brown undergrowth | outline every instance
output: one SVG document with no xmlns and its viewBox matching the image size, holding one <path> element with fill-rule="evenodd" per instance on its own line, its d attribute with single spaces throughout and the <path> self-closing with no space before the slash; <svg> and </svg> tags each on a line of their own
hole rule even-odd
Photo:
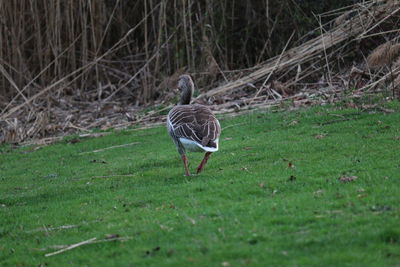
<svg viewBox="0 0 400 267">
<path fill-rule="evenodd" d="M 307 34 L 295 44 L 291 35 L 284 48 L 278 55 L 247 69 L 229 70 L 227 66 L 221 63 L 210 46 L 204 46 L 208 70 L 205 75 L 202 71 L 191 72 L 198 84 L 208 84 L 201 88 L 195 102 L 210 105 L 216 113 L 240 112 L 256 108 L 266 108 L 288 103 L 294 108 L 304 105 L 332 103 L 345 97 L 359 97 L 366 94 L 382 93 L 391 98 L 400 97 L 400 45 L 399 40 L 400 2 L 380 0 L 365 2 L 341 9 L 321 14 L 316 18 L 320 23 L 319 27 Z M 66 77 L 57 81 L 29 98 L 22 92 L 17 96 L 18 100 L 5 103 L 0 116 L 0 141 L 10 143 L 25 143 L 34 140 L 45 143 L 57 140 L 64 135 L 79 132 L 90 135 L 94 128 L 105 130 L 112 128 L 123 128 L 134 125 L 146 126 L 162 122 L 167 111 L 176 102 L 174 89 L 177 78 L 181 74 L 188 71 L 185 67 L 177 68 L 174 73 L 164 78 L 157 84 L 137 84 L 137 78 L 146 73 L 150 76 L 149 64 L 161 59 L 156 57 L 166 45 L 172 45 L 175 33 L 171 33 L 153 54 L 146 57 L 144 65 L 132 75 L 116 68 L 108 72 L 124 78 L 119 83 L 111 81 L 105 84 L 99 84 L 91 89 L 73 91 L 68 89 L 75 76 Z M 134 31 L 128 31 L 124 37 L 109 50 L 101 53 L 86 65 L 77 69 L 73 73 L 86 73 L 90 71 L 96 71 L 101 63 L 107 61 L 107 56 L 126 42 Z M 132 84 L 140 89 L 144 86 L 153 87 L 152 92 L 159 95 L 146 104 L 132 101 L 132 94 L 129 90 Z M 6 69 L 2 67 L 0 73 L 13 82 Z M 211 39 L 203 34 L 203 41 L 207 43 Z M 323 19 L 332 18 L 328 23 L 322 23 Z M 85 77 L 79 74 L 79 79 Z M 15 89 L 20 88 L 15 84 Z"/>
</svg>

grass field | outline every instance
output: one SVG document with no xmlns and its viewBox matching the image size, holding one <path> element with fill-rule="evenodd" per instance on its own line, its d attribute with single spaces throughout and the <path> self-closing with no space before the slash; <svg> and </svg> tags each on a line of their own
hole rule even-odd
<svg viewBox="0 0 400 267">
<path fill-rule="evenodd" d="M 388 114 L 379 109 L 366 111 L 336 107 L 313 107 L 290 112 L 256 112 L 238 117 L 221 119 L 223 129 L 219 152 L 213 154 L 203 173 L 197 176 L 183 177 L 183 167 L 178 154 L 164 127 L 145 130 L 127 130 L 100 138 L 84 139 L 69 137 L 63 142 L 35 150 L 35 147 L 12 148 L 8 146 L 0 146 L 0 266 L 64 266 L 68 265 L 107 266 L 383 266 L 395 266 L 400 264 L 400 103 L 391 102 L 385 106 L 396 111 Z M 191 153 L 188 157 L 192 173 L 203 155 Z M 86 240 L 91 242 L 49 257 L 45 255 Z"/>
</svg>

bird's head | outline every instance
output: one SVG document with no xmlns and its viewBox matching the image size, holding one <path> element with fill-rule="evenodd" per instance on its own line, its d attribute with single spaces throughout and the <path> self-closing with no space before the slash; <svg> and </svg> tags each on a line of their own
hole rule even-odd
<svg viewBox="0 0 400 267">
<path fill-rule="evenodd" d="M 190 101 L 194 91 L 194 83 L 190 75 L 186 74 L 184 74 L 179 77 L 177 86 L 181 94 L 181 99 L 180 104 L 183 105 L 190 104 Z"/>
</svg>

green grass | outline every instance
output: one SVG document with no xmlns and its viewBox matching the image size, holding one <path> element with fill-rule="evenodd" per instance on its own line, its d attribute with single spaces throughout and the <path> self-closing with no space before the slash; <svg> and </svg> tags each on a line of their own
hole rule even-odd
<svg viewBox="0 0 400 267">
<path fill-rule="evenodd" d="M 9 146 L 0 146 L 0 266 L 74 265 L 109 266 L 243 266 L 394 266 L 400 263 L 400 103 L 388 103 L 395 113 L 369 112 L 337 107 L 317 107 L 289 112 L 259 112 L 221 121 L 223 129 L 220 145 L 220 151 L 212 155 L 204 172 L 197 176 L 184 177 L 182 162 L 164 127 L 145 130 L 128 130 L 100 138 L 83 139 L 76 143 L 66 141 L 36 150 L 32 147 L 14 149 Z M 54 245 L 69 245 L 93 238 L 104 239 L 108 234 L 131 238 L 126 241 L 116 241 L 88 244 L 48 258 L 44 255 L 58 250 Z M 192 173 L 202 158 L 202 154 L 193 153 L 188 155 Z M 81 153 L 133 142 L 137 144 L 91 153 Z M 346 183 L 340 182 L 338 178 L 356 176 L 356 180 Z M 51 229 L 64 225 L 76 225 L 69 229 Z"/>
</svg>

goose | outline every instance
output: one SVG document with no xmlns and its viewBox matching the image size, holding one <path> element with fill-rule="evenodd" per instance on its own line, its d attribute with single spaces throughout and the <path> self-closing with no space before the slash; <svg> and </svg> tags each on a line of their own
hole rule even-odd
<svg viewBox="0 0 400 267">
<path fill-rule="evenodd" d="M 190 104 L 194 89 L 194 83 L 190 75 L 184 74 L 179 77 L 177 86 L 181 94 L 180 100 L 179 104 L 170 110 L 167 117 L 167 129 L 172 139 L 175 144 L 183 162 L 185 172 L 185 176 L 191 176 L 188 167 L 188 160 L 186 155 L 186 151 L 201 152 L 205 152 L 204 157 L 197 169 L 197 174 L 202 171 L 212 153 L 218 151 L 219 141 L 219 137 L 221 132 L 221 128 L 219 122 L 212 112 L 207 106 L 196 104 Z"/>
</svg>

